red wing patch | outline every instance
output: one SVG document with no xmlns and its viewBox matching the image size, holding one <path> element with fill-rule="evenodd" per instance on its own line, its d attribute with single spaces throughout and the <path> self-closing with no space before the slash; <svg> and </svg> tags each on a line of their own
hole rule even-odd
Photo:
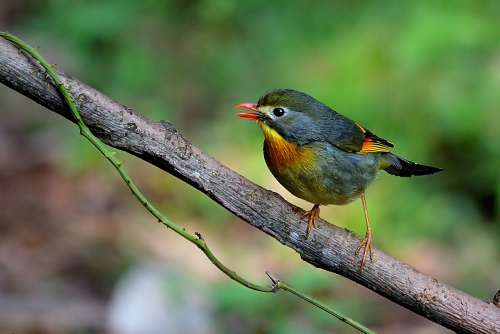
<svg viewBox="0 0 500 334">
<path fill-rule="evenodd" d="M 394 147 L 393 143 L 379 137 L 370 131 L 357 124 L 361 129 L 364 133 L 365 137 L 362 144 L 362 148 L 358 153 L 365 153 L 386 152 L 390 152 L 392 147 Z"/>
</svg>

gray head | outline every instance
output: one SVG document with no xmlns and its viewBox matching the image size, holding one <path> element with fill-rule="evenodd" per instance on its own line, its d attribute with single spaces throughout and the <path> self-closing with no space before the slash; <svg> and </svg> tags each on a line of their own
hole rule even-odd
<svg viewBox="0 0 500 334">
<path fill-rule="evenodd" d="M 355 123 L 341 115 L 309 95 L 292 89 L 276 89 L 265 94 L 260 98 L 257 104 L 246 103 L 238 105 L 238 107 L 250 109 L 256 112 L 239 114 L 240 117 L 254 118 L 279 133 L 284 139 L 301 145 L 315 141 L 328 141 L 327 138 L 332 139 L 336 137 L 341 137 L 345 135 L 346 129 L 350 129 Z"/>
</svg>

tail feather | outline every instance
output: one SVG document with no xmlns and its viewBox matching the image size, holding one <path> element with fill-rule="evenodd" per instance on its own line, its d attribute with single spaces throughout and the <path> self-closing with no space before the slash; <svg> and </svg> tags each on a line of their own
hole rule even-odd
<svg viewBox="0 0 500 334">
<path fill-rule="evenodd" d="M 425 175 L 433 174 L 439 172 L 443 170 L 442 168 L 423 165 L 413 162 L 407 160 L 391 153 L 388 153 L 385 157 L 389 166 L 384 169 L 387 173 L 401 177 L 405 177 Z"/>
</svg>

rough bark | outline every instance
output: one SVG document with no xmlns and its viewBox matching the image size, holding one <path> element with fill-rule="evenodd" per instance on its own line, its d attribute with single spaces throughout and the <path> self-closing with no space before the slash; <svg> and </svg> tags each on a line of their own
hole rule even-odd
<svg viewBox="0 0 500 334">
<path fill-rule="evenodd" d="M 355 250 L 361 240 L 355 233 L 318 219 L 318 229 L 313 229 L 308 240 L 304 238 L 305 224 L 300 214 L 301 210 L 285 201 L 280 195 L 262 188 L 221 164 L 190 143 L 167 121 L 153 121 L 118 103 L 64 73 L 59 73 L 63 82 L 75 100 L 75 104 L 84 121 L 94 134 L 107 144 L 132 154 L 164 170 L 194 187 L 243 220 L 299 253 L 303 260 L 317 267 L 343 276 L 364 286 L 410 310 L 459 333 L 500 333 L 500 308 L 494 304 L 480 300 L 434 279 L 374 248 L 375 264 L 368 262 L 363 272 L 359 273 L 360 257 L 355 255 Z M 7 41 L 0 38 L 0 82 L 71 121 L 73 120 L 68 108 L 50 79 L 46 78 L 43 68 L 23 52 L 19 53 L 17 48 Z"/>
</svg>

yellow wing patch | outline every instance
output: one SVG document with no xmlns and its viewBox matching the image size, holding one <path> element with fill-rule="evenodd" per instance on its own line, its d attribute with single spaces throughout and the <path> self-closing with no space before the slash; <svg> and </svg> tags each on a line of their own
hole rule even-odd
<svg viewBox="0 0 500 334">
<path fill-rule="evenodd" d="M 370 139 L 365 139 L 363 142 L 362 148 L 360 152 L 358 153 L 364 153 L 385 152 L 389 152 L 391 151 L 390 147 L 386 146 L 385 144 L 374 141 L 368 140 Z"/>
<path fill-rule="evenodd" d="M 390 152 L 392 147 L 394 147 L 393 143 L 379 137 L 367 129 L 356 123 L 357 126 L 364 132 L 365 138 L 363 141 L 361 150 L 357 153 L 363 153 Z"/>
<path fill-rule="evenodd" d="M 354 123 L 363 131 L 361 132 L 365 133 L 368 131 L 366 129 L 359 124 L 358 123 Z"/>
</svg>

